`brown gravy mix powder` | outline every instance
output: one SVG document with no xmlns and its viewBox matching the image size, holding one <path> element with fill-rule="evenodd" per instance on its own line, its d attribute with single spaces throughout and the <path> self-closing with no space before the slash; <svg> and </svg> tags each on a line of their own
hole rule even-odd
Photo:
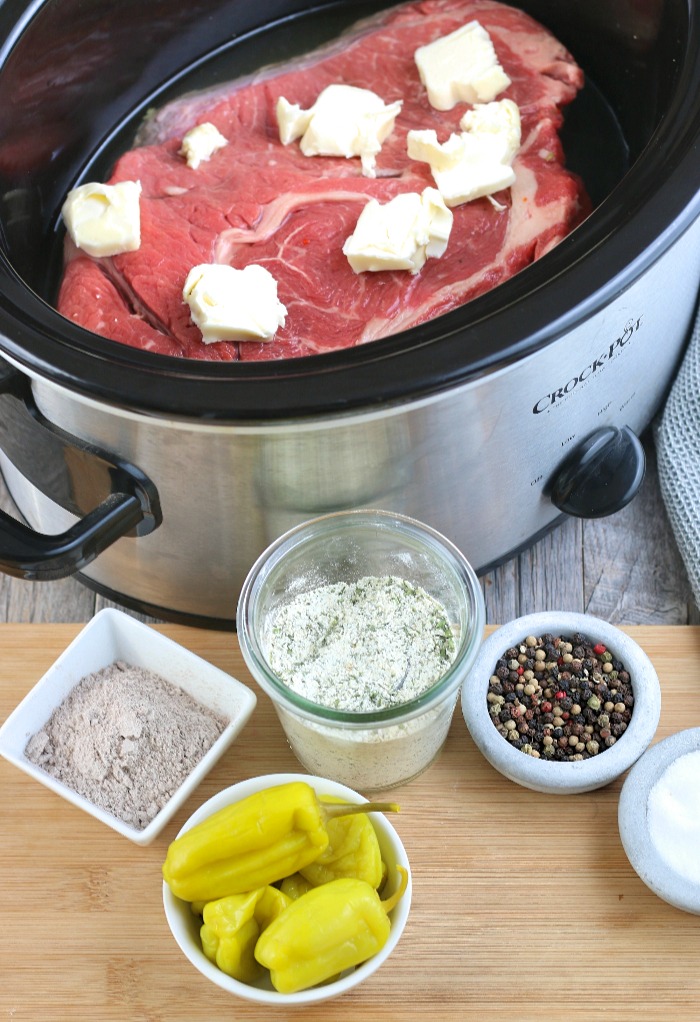
<svg viewBox="0 0 700 1022">
<path fill-rule="evenodd" d="M 139 830 L 148 825 L 222 733 L 228 722 L 156 673 L 118 661 L 81 679 L 41 730 L 30 738 L 24 752 L 29 760 L 102 809 Z"/>
</svg>

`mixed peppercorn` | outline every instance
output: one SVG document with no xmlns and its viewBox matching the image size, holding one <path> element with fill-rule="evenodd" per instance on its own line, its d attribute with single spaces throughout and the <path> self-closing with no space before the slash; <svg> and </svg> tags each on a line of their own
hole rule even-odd
<svg viewBox="0 0 700 1022">
<path fill-rule="evenodd" d="M 527 636 L 521 644 L 507 649 L 497 663 L 489 682 L 487 701 L 492 722 L 504 738 L 525 754 L 554 761 L 573 761 L 584 760 L 603 752 L 617 741 L 629 725 L 635 703 L 630 677 L 623 664 L 602 644 L 577 633 L 568 638 L 547 633 L 540 637 Z"/>
</svg>

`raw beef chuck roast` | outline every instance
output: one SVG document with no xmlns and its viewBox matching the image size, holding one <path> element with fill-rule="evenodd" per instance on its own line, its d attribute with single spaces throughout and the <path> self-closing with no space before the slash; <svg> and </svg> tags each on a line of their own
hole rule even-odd
<svg viewBox="0 0 700 1022">
<path fill-rule="evenodd" d="M 208 92 L 186 96 L 164 107 L 146 122 L 135 147 L 118 160 L 109 183 L 140 181 L 140 245 L 137 250 L 94 259 L 67 239 L 65 268 L 57 305 L 62 314 L 99 335 L 156 353 L 216 360 L 278 359 L 322 353 L 367 342 L 395 333 L 449 311 L 502 282 L 552 248 L 588 214 L 589 204 L 580 180 L 566 169 L 559 137 L 563 108 L 583 85 L 583 75 L 567 50 L 525 13 L 490 0 L 427 0 L 397 6 L 358 26 L 329 47 L 289 64 Z M 398 195 L 436 187 L 428 164 L 407 156 L 407 131 L 433 129 L 442 144 L 456 131 L 469 103 L 442 112 L 431 105 L 414 60 L 415 50 L 475 20 L 487 31 L 510 83 L 498 97 L 515 101 L 521 114 L 521 145 L 511 165 L 516 177 L 511 188 L 455 206 L 449 243 L 442 257 L 428 259 L 419 271 L 354 272 L 342 249 L 369 197 L 383 204 Z M 376 157 L 375 177 L 364 176 L 359 158 L 303 155 L 298 142 L 282 145 L 275 109 L 280 96 L 308 111 L 326 86 L 339 83 L 372 90 L 387 104 L 403 101 L 399 115 Z M 192 267 L 210 263 L 263 266 L 275 278 L 287 318 L 270 340 L 204 342 L 183 298 L 183 285 Z M 228 142 L 193 169 L 181 153 L 183 135 L 196 124 L 213 124 Z"/>
</svg>

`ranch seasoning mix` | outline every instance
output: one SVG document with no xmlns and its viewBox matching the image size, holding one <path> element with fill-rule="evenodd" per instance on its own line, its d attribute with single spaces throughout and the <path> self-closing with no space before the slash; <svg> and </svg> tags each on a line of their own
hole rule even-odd
<svg viewBox="0 0 700 1022">
<path fill-rule="evenodd" d="M 369 576 L 352 583 L 342 582 L 321 586 L 293 598 L 278 611 L 272 627 L 269 651 L 270 666 L 291 689 L 310 701 L 336 709 L 354 712 L 369 712 L 405 703 L 427 690 L 445 673 L 455 657 L 456 643 L 444 608 L 424 590 L 408 581 L 394 576 L 376 577 Z"/>
<path fill-rule="evenodd" d="M 368 714 L 370 725 L 377 711 L 397 708 L 388 726 L 346 726 L 342 719 L 332 722 L 296 715 L 278 703 L 276 708 L 295 754 L 308 770 L 363 790 L 377 790 L 395 786 L 421 773 L 432 762 L 444 742 L 454 709 L 454 692 L 418 716 L 403 715 L 400 708 L 428 690 L 446 673 L 455 659 L 459 641 L 448 620 L 445 608 L 422 588 L 397 576 L 365 576 L 354 582 L 329 583 L 294 596 L 276 611 L 268 629 L 267 657 L 271 668 L 291 691 L 320 706 L 343 712 Z"/>
<path fill-rule="evenodd" d="M 408 782 L 430 766 L 446 741 L 461 686 L 474 660 L 484 632 L 485 607 L 478 577 L 461 551 L 428 525 L 406 516 L 376 508 L 329 513 L 295 527 L 273 542 L 252 567 L 244 583 L 237 608 L 237 625 L 241 651 L 253 677 L 272 701 L 293 752 L 308 771 L 363 792 L 375 792 Z"/>
</svg>

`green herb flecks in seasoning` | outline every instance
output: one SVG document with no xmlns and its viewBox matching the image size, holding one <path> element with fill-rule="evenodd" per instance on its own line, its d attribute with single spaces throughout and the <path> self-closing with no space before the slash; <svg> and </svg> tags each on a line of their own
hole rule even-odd
<svg viewBox="0 0 700 1022">
<path fill-rule="evenodd" d="M 345 711 L 371 711 L 405 703 L 424 692 L 445 674 L 456 655 L 456 641 L 444 607 L 422 588 L 395 576 L 366 576 L 355 582 L 324 585 L 294 597 L 278 609 L 272 630 L 268 659 L 273 670 L 294 691 L 313 702 Z"/>
</svg>

